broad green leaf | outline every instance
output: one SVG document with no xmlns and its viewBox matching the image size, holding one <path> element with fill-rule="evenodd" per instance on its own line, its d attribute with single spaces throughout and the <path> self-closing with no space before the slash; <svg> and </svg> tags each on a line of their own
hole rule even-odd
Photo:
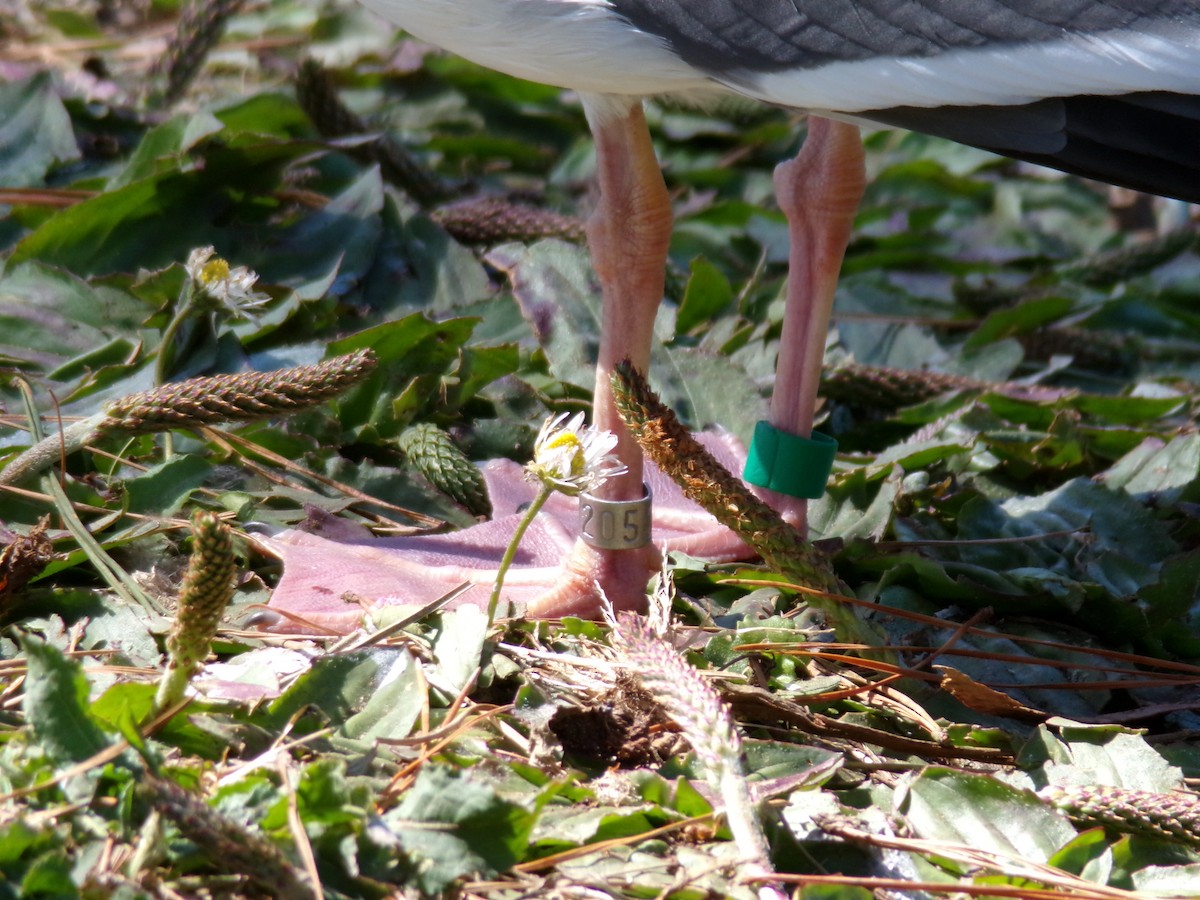
<svg viewBox="0 0 1200 900">
<path fill-rule="evenodd" d="M 457 879 L 468 875 L 489 876 L 505 870 L 520 860 L 536 817 L 516 804 L 500 799 L 490 787 L 472 775 L 441 766 L 428 764 L 421 769 L 415 783 L 395 809 L 385 814 L 383 819 L 414 864 L 416 881 L 426 895 L 438 895 Z"/>
<path fill-rule="evenodd" d="M 400 204 L 390 195 L 384 205 L 382 219 L 383 230 L 378 240 L 378 263 L 367 275 L 363 293 L 371 305 L 385 314 L 394 315 L 419 310 L 441 317 L 459 314 L 463 307 L 491 299 L 493 291 L 488 273 L 472 252 L 453 239 L 424 213 Z M 349 257 L 354 258 L 353 248 L 347 248 Z"/>
<path fill-rule="evenodd" d="M 290 91 L 256 93 L 213 110 L 213 114 L 224 126 L 230 137 L 239 136 L 285 138 L 301 138 L 311 134 L 311 120 Z"/>
<path fill-rule="evenodd" d="M 461 318 L 435 322 L 420 313 L 362 331 L 329 344 L 328 356 L 349 353 L 362 348 L 372 348 L 380 363 L 369 377 L 335 401 L 343 427 L 351 431 L 369 427 L 384 435 L 394 435 L 409 423 L 418 411 L 436 403 L 440 378 L 457 359 L 477 320 Z"/>
<path fill-rule="evenodd" d="M 49 172 L 61 163 L 78 159 L 79 151 L 71 121 L 54 87 L 54 76 L 49 72 L 41 72 L 26 79 L 0 84 L 0 187 L 24 187 L 41 185 Z"/>
<path fill-rule="evenodd" d="M 174 514 L 187 500 L 191 493 L 203 485 L 213 470 L 213 464 L 197 454 L 185 454 L 176 456 L 125 482 L 129 511 L 137 513 L 150 512 L 168 515 Z"/>
<path fill-rule="evenodd" d="M 714 265 L 703 257 L 698 257 L 691 262 L 690 277 L 676 316 L 676 335 L 685 335 L 698 326 L 705 325 L 729 306 L 735 297 L 729 279 Z"/>
<path fill-rule="evenodd" d="M 1133 885 L 1139 896 L 1147 898 L 1162 897 L 1166 898 L 1197 897 L 1197 888 L 1200 883 L 1200 864 L 1194 863 L 1189 865 L 1169 866 L 1149 866 L 1133 873 Z"/>
<path fill-rule="evenodd" d="M 382 228 L 380 217 L 385 201 L 384 187 L 377 168 L 368 170 L 322 207 L 276 235 L 270 250 L 255 267 L 265 281 L 301 287 L 312 284 L 331 284 L 336 294 L 344 293 L 354 284 L 366 278 L 374 260 Z"/>
<path fill-rule="evenodd" d="M 748 444 L 756 422 L 767 417 L 768 407 L 758 388 L 743 369 L 723 357 L 714 357 L 697 350 L 658 347 L 652 352 L 650 380 L 661 399 L 687 423 L 696 429 L 718 426 L 731 431 L 744 442 Z"/>
<path fill-rule="evenodd" d="M 91 705 L 91 713 L 94 718 L 114 731 L 123 731 L 126 722 L 142 723 L 146 721 L 155 708 L 154 700 L 156 688 L 153 684 L 117 683 L 107 690 Z"/>
<path fill-rule="evenodd" d="M 122 171 L 108 182 L 107 188 L 112 190 L 184 165 L 182 155 L 202 139 L 222 131 L 222 123 L 209 113 L 202 112 L 195 115 L 174 117 L 150 130 L 145 134 Z"/>
<path fill-rule="evenodd" d="M 1051 759 L 1043 767 L 1044 776 L 1049 784 L 1064 786 L 1098 784 L 1152 792 L 1164 793 L 1180 789 L 1182 782 L 1182 772 L 1170 764 L 1139 735 L 1116 728 L 1100 726 L 1092 727 L 1072 725 L 1062 726 L 1059 731 L 1057 760 Z"/>
<path fill-rule="evenodd" d="M 1103 828 L 1094 828 L 1080 834 L 1069 842 L 1050 858 L 1049 864 L 1065 871 L 1101 885 L 1107 885 L 1113 869 L 1113 858 Z"/>
<path fill-rule="evenodd" d="M 1146 616 L 1151 632 L 1149 636 L 1161 642 L 1162 646 L 1184 658 L 1200 656 L 1200 603 L 1200 551 L 1194 550 L 1187 553 L 1171 557 L 1164 561 L 1158 581 L 1143 588 L 1139 595 L 1146 607 Z"/>
<path fill-rule="evenodd" d="M 877 540 L 883 537 L 892 519 L 894 503 L 899 495 L 899 471 L 881 480 L 870 479 L 866 468 L 858 468 L 845 473 L 836 473 L 824 494 L 809 503 L 809 527 L 814 537 L 851 539 L 858 538 Z"/>
<path fill-rule="evenodd" d="M 400 739 L 408 735 L 427 702 L 427 694 L 423 687 L 425 683 L 417 663 L 407 651 L 402 650 L 394 655 L 377 688 L 373 690 L 360 710 L 342 723 L 339 732 L 351 739 L 370 742 L 380 738 Z"/>
<path fill-rule="evenodd" d="M 1030 332 L 1060 319 L 1070 312 L 1074 305 L 1072 300 L 1063 296 L 1049 296 L 1028 300 L 1015 307 L 994 312 L 978 327 L 965 343 L 964 349 L 974 349 L 1003 338 Z"/>
<path fill-rule="evenodd" d="M 1185 433 L 1166 441 L 1156 437 L 1147 438 L 1101 475 L 1102 482 L 1113 489 L 1119 489 L 1140 498 L 1145 497 L 1164 504 L 1171 504 L 1177 501 L 1183 491 L 1200 476 L 1200 434 Z"/>
<path fill-rule="evenodd" d="M 26 655 L 28 671 L 22 706 L 37 741 L 53 759 L 61 763 L 82 762 L 104 749 L 109 743 L 89 712 L 89 684 L 78 662 L 67 658 L 55 647 L 30 633 L 22 637 L 22 647 Z"/>
<path fill-rule="evenodd" d="M 441 627 L 433 648 L 435 662 L 436 686 L 458 693 L 468 684 L 481 665 L 481 656 L 489 628 L 489 624 L 486 613 L 480 607 L 465 605 L 455 610 L 444 612 L 439 616 Z"/>
<path fill-rule="evenodd" d="M 361 797 L 356 803 L 346 773 L 344 759 L 326 756 L 304 767 L 295 790 L 297 812 L 304 824 L 306 832 L 317 841 L 331 836 L 336 838 L 350 833 L 356 823 L 361 821 Z M 262 827 L 268 830 L 287 828 L 287 797 L 280 797 L 271 811 L 263 818 Z"/>
<path fill-rule="evenodd" d="M 257 219 L 262 213 L 249 201 L 271 191 L 284 165 L 307 149 L 297 144 L 262 144 L 244 149 L 215 148 L 205 156 L 204 165 L 184 170 L 171 170 L 145 177 L 62 210 L 20 241 L 11 256 L 11 263 L 39 260 L 85 276 L 150 269 L 185 260 L 192 249 L 210 244 L 228 242 L 228 224 L 219 230 L 217 223 L 244 217 Z"/>
<path fill-rule="evenodd" d="M 264 727 L 282 727 L 298 713 L 310 707 L 317 709 L 329 721 L 340 723 L 346 721 L 375 689 L 380 664 L 368 653 L 356 653 L 347 655 L 323 656 L 316 660 L 310 670 L 295 681 L 286 693 L 269 706 L 268 713 L 257 720 Z"/>
<path fill-rule="evenodd" d="M 20 885 L 20 897 L 25 898 L 53 898 L 67 900 L 81 896 L 72 876 L 73 864 L 64 850 L 56 850 L 44 854 L 33 861 L 27 869 Z"/>
<path fill-rule="evenodd" d="M 932 766 L 910 781 L 905 789 L 901 810 L 910 826 L 921 838 L 950 841 L 978 849 L 1044 862 L 1075 836 L 1075 830 L 1064 816 L 1049 807 L 1029 792 L 1017 790 L 989 776 L 968 774 Z"/>
<path fill-rule="evenodd" d="M 506 245 L 492 251 L 487 259 L 509 277 L 514 294 L 526 319 L 531 323 L 534 335 L 544 350 L 553 375 L 564 383 L 589 387 L 594 381 L 600 318 L 600 297 L 586 250 L 560 241 L 542 241 L 529 247 Z"/>
<path fill-rule="evenodd" d="M 60 369 L 69 361 L 134 336 L 152 310 L 139 300 L 121 291 L 91 285 L 67 271 L 38 263 L 8 265 L 0 280 L 0 355 L 26 364 L 30 370 L 47 372 Z M 68 370 L 62 377 L 72 377 Z"/>
</svg>

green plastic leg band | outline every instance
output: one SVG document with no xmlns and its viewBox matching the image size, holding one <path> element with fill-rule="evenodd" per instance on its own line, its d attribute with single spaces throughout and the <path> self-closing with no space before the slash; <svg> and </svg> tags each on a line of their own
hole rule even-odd
<svg viewBox="0 0 1200 900">
<path fill-rule="evenodd" d="M 759 421 L 756 426 L 742 477 L 748 483 L 790 496 L 813 499 L 823 496 L 837 450 L 837 440 L 815 431 L 809 439 L 778 430 L 766 421 Z"/>
</svg>

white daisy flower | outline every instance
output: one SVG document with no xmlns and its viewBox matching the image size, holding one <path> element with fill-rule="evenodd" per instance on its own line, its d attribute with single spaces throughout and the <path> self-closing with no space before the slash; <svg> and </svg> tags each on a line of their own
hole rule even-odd
<svg viewBox="0 0 1200 900">
<path fill-rule="evenodd" d="M 528 475 L 554 489 L 571 496 L 593 491 L 609 478 L 626 473 L 627 467 L 611 452 L 617 446 L 617 436 L 610 432 L 595 429 L 583 424 L 584 416 L 580 412 L 572 416 L 562 413 L 546 421 L 540 431 L 535 443 L 533 460 L 526 467 Z"/>
<path fill-rule="evenodd" d="M 267 294 L 252 290 L 258 277 L 253 271 L 244 266 L 232 268 L 224 258 L 215 255 L 215 247 L 209 246 L 192 251 L 185 265 L 185 270 L 198 291 L 220 303 L 226 310 L 235 315 L 249 317 L 250 312 L 257 309 L 271 299 Z"/>
</svg>

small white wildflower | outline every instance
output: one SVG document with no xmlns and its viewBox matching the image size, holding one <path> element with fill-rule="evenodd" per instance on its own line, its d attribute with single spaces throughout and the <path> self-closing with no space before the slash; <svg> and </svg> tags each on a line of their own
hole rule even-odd
<svg viewBox="0 0 1200 900">
<path fill-rule="evenodd" d="M 251 270 L 243 266 L 232 268 L 224 258 L 215 255 L 215 247 L 209 246 L 192 251 L 185 265 L 186 272 L 198 291 L 218 302 L 234 315 L 249 317 L 250 312 L 257 309 L 271 299 L 267 294 L 253 290 L 258 276 Z"/>
<path fill-rule="evenodd" d="M 556 490 L 572 496 L 593 491 L 609 478 L 625 473 L 628 469 L 612 452 L 617 444 L 617 437 L 613 433 L 584 426 L 582 412 L 571 416 L 564 413 L 547 420 L 541 429 L 535 443 L 533 460 L 526 466 L 529 476 Z"/>
</svg>

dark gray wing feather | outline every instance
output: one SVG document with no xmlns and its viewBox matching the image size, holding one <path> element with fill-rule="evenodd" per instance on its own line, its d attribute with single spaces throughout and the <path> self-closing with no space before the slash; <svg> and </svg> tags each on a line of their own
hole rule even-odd
<svg viewBox="0 0 1200 900">
<path fill-rule="evenodd" d="M 757 74 L 816 69 L 832 63 L 901 57 L 926 59 L 957 51 L 1055 41 L 1067 35 L 1085 35 L 1164 23 L 1200 30 L 1200 0 L 610 0 L 614 11 L 639 29 L 658 36 L 686 62 L 730 85 Z M 854 113 L 863 118 L 932 134 L 1116 184 L 1200 203 L 1200 97 L 1185 93 L 1136 93 L 1114 96 L 1053 96 L 1053 84 L 1047 84 L 1047 99 L 1021 106 L 949 106 L 937 108 L 905 107 Z"/>
<path fill-rule="evenodd" d="M 1017 42 L 1049 41 L 1062 37 L 1065 31 L 1085 34 L 1129 27 L 1143 21 L 1200 16 L 1196 0 L 610 0 L 611 10 L 641 30 L 659 37 L 690 65 L 716 75 L 739 72 L 757 73 L 820 67 L 832 62 L 859 61 L 882 56 L 927 57 L 954 50 Z"/>
</svg>

